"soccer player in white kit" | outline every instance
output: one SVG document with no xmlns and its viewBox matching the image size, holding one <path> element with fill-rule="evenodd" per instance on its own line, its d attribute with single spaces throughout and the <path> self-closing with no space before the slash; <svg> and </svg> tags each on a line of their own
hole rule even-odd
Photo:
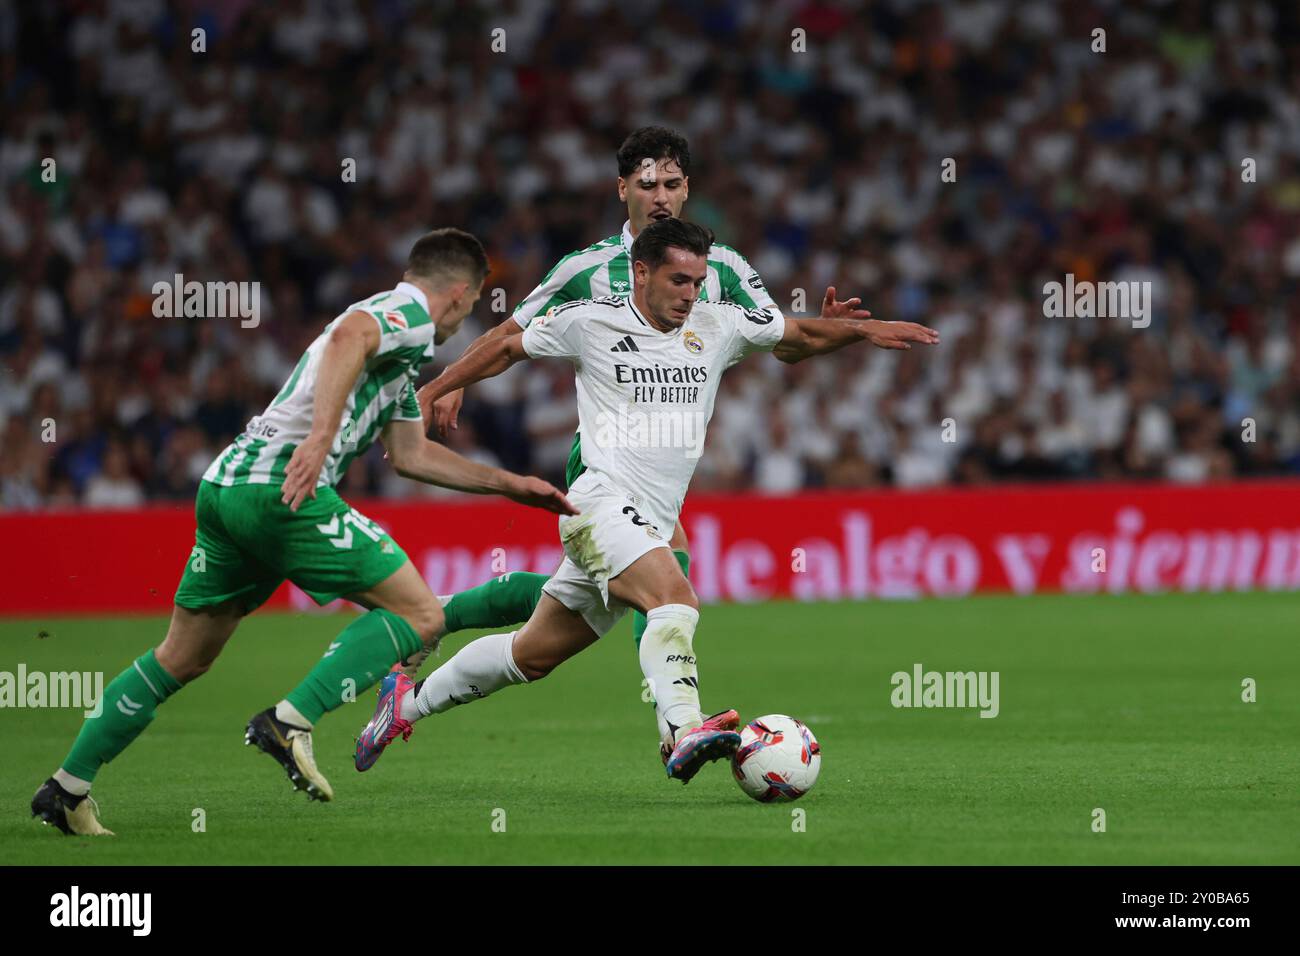
<svg viewBox="0 0 1300 956">
<path fill-rule="evenodd" d="M 722 374 L 748 355 L 780 346 L 797 360 L 866 340 L 882 348 L 907 349 L 910 343 L 938 344 L 936 331 L 913 323 L 844 319 L 798 319 L 770 310 L 697 300 L 706 277 L 711 231 L 678 219 L 666 219 L 643 228 L 632 247 L 633 295 L 569 302 L 534 320 L 521 336 L 502 337 L 462 356 L 432 383 L 433 399 L 493 375 L 526 358 L 560 357 L 575 364 L 583 470 L 571 485 L 568 498 L 581 513 L 558 520 L 565 556 L 529 620 L 518 631 L 473 640 L 425 680 L 416 693 L 411 678 L 395 670 L 381 687 L 379 708 L 357 742 L 356 764 L 367 770 L 398 735 L 408 738 L 415 721 L 489 695 L 509 685 L 536 681 L 608 632 L 630 607 L 642 610 L 649 622 L 639 650 L 642 670 L 675 743 L 667 764 L 667 776 L 688 782 L 705 762 L 732 754 L 741 741 L 730 710 L 706 720 L 700 708 L 694 635 L 699 618 L 698 598 L 669 550 L 668 541 L 699 458 Z"/>
</svg>

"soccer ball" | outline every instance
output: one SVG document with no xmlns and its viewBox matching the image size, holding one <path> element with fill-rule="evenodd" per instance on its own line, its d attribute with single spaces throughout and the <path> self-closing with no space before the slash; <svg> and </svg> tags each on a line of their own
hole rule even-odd
<svg viewBox="0 0 1300 956">
<path fill-rule="evenodd" d="M 812 789 L 819 775 L 821 761 L 819 744 L 807 726 L 797 719 L 783 715 L 768 715 L 749 722 L 741 731 L 741 744 L 732 758 L 733 773 L 741 789 L 752 798 L 761 802 L 797 799 Z"/>
</svg>

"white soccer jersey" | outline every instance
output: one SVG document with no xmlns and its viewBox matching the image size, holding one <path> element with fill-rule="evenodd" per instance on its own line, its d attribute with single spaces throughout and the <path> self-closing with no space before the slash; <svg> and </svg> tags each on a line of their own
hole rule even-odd
<svg viewBox="0 0 1300 956">
<path fill-rule="evenodd" d="M 353 458 L 367 450 L 388 421 L 422 420 L 413 384 L 423 364 L 433 359 L 436 328 L 427 311 L 427 300 L 420 288 L 403 281 L 392 290 L 355 303 L 330 322 L 306 350 L 282 390 L 262 414 L 251 419 L 243 433 L 212 462 L 202 479 L 220 485 L 281 484 L 292 453 L 311 431 L 317 376 L 330 332 L 351 312 L 364 312 L 374 318 L 381 332 L 378 350 L 366 362 L 347 399 L 335 438 L 316 485 L 336 486 Z"/>
<path fill-rule="evenodd" d="M 559 357 L 575 363 L 582 467 L 610 485 L 645 501 L 646 514 L 641 515 L 668 534 L 674 526 L 704 444 L 705 429 L 712 414 L 721 374 L 750 353 L 773 349 L 784 334 L 784 317 L 775 309 L 745 309 L 733 304 L 698 301 L 680 329 L 664 333 L 652 328 L 629 297 L 608 297 L 560 305 L 534 320 L 523 333 L 522 347 L 530 357 Z"/>
</svg>

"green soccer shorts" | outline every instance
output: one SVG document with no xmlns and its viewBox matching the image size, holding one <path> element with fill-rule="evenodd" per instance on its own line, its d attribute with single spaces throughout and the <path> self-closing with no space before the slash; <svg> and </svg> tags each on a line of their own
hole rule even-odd
<svg viewBox="0 0 1300 956">
<path fill-rule="evenodd" d="M 197 528 L 195 542 L 174 598 L 176 604 L 193 610 L 237 600 L 249 612 L 264 603 L 287 577 L 321 606 L 339 597 L 367 590 L 386 579 L 404 564 L 408 557 L 391 536 L 346 503 L 332 487 L 317 487 L 315 498 L 304 500 L 295 514 L 282 502 L 280 485 L 254 484 L 223 486 L 201 480 L 195 506 Z"/>
</svg>

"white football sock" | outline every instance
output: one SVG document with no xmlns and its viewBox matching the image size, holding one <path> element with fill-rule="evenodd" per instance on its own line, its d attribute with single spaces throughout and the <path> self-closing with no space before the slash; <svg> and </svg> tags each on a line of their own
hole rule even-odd
<svg viewBox="0 0 1300 956">
<path fill-rule="evenodd" d="M 483 697 L 512 684 L 528 682 L 515 663 L 512 652 L 512 646 L 516 631 L 482 637 L 468 644 L 425 679 L 418 694 L 407 694 L 401 702 L 400 717 L 413 721 Z"/>
<path fill-rule="evenodd" d="M 660 738 L 661 742 L 667 745 L 670 751 L 675 744 L 675 735 L 659 709 L 656 700 L 655 710 L 655 714 Z"/>
<path fill-rule="evenodd" d="M 277 720 L 307 730 L 312 729 L 312 723 L 303 716 L 292 703 L 286 700 L 282 700 L 275 706 L 275 716 Z"/>
<path fill-rule="evenodd" d="M 66 791 L 76 796 L 83 796 L 89 793 L 91 787 L 91 783 L 80 778 L 74 776 L 60 768 L 53 775 L 53 779 Z"/>
<path fill-rule="evenodd" d="M 647 614 L 647 627 L 643 634 L 639 652 L 641 667 L 655 699 L 658 715 L 672 727 L 674 744 L 687 731 L 703 723 L 699 700 L 696 660 L 693 648 L 693 637 L 699 618 L 699 612 L 688 605 L 670 604 L 651 609 Z"/>
</svg>

